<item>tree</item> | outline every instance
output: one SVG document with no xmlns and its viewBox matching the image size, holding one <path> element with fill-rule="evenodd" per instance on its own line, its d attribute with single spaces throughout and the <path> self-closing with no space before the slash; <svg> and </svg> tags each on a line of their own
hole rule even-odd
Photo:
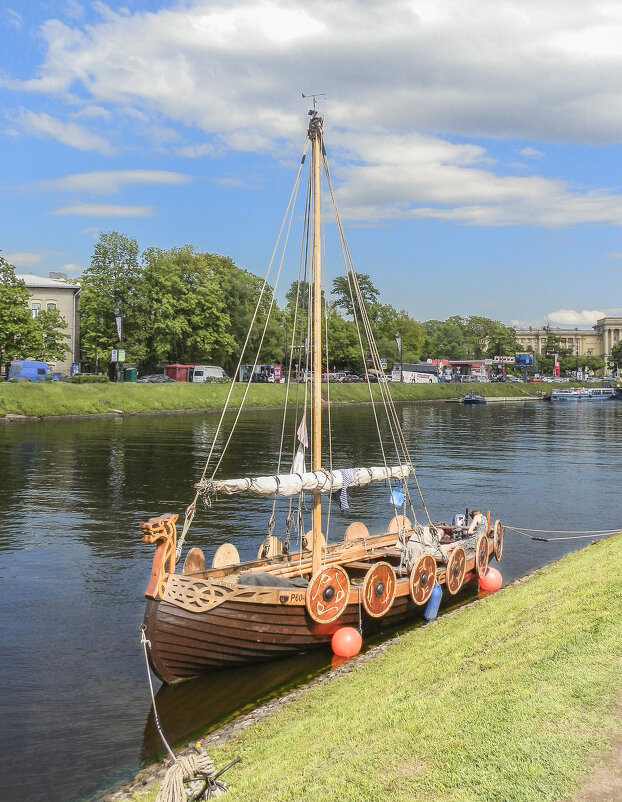
<svg viewBox="0 0 622 802">
<path fill-rule="evenodd" d="M 345 276 L 339 276 L 332 280 L 332 295 L 336 296 L 334 303 L 335 307 L 342 310 L 348 315 L 353 316 L 353 309 L 357 309 L 357 316 L 360 320 L 360 305 L 358 296 L 356 292 L 352 275 L 349 273 Z M 368 308 L 377 302 L 379 292 L 373 284 L 368 274 L 360 274 L 356 274 L 356 282 L 363 304 Z"/>
<path fill-rule="evenodd" d="M 37 353 L 37 358 L 43 361 L 52 362 L 63 359 L 72 350 L 65 341 L 69 339 L 66 329 L 67 324 L 64 318 L 57 309 L 40 311 L 35 321 L 40 339 L 40 346 Z"/>
<path fill-rule="evenodd" d="M 15 277 L 15 268 L 5 258 L 0 255 L 0 364 L 7 363 L 16 358 L 23 358 L 31 356 L 37 351 L 39 330 L 28 306 L 28 302 L 30 295 L 25 283 Z"/>
<path fill-rule="evenodd" d="M 117 316 L 122 318 L 122 344 L 127 353 L 127 361 L 142 361 L 145 355 L 143 326 L 145 310 L 141 288 L 142 271 L 139 262 L 137 241 L 114 231 L 102 234 L 95 246 L 90 266 L 81 277 L 81 347 L 84 357 L 88 359 L 100 352 L 117 346 L 119 342 L 115 320 Z"/>
<path fill-rule="evenodd" d="M 226 308 L 234 312 L 231 316 L 229 331 L 232 339 L 227 352 L 222 354 L 221 363 L 233 371 L 239 358 L 256 310 L 255 322 L 251 331 L 244 357 L 245 362 L 253 362 L 256 355 L 259 363 L 283 362 L 285 352 L 285 337 L 282 322 L 282 315 L 277 305 L 273 300 L 273 288 L 269 285 L 264 285 L 263 279 L 243 269 L 237 267 L 230 258 L 212 254 L 209 256 L 222 291 Z M 265 326 L 265 333 L 261 347 L 259 346 Z"/>
<path fill-rule="evenodd" d="M 619 375 L 620 371 L 622 368 L 622 341 L 618 341 L 612 348 L 609 358 L 609 364 L 612 369 L 616 371 L 616 375 Z"/>
<path fill-rule="evenodd" d="M 235 304 L 228 307 L 221 284 L 219 269 L 213 261 L 221 258 L 210 254 L 196 253 L 191 245 L 164 251 L 156 248 L 149 248 L 143 255 L 144 268 L 140 288 L 141 305 L 143 316 L 141 341 L 144 363 L 153 366 L 166 362 L 199 362 L 207 360 L 223 363 L 236 345 L 230 333 L 231 320 L 227 308 L 235 309 Z"/>
</svg>

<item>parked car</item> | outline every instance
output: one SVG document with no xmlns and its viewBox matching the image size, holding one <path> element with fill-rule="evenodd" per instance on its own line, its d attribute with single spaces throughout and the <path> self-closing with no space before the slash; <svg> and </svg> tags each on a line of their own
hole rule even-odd
<svg viewBox="0 0 622 802">
<path fill-rule="evenodd" d="M 56 371 L 52 373 L 52 381 L 68 382 L 71 380 L 71 376 L 65 372 L 60 371 Z"/>
<path fill-rule="evenodd" d="M 149 374 L 141 377 L 137 379 L 137 383 L 175 383 L 176 380 L 166 375 L 162 374 Z"/>
<path fill-rule="evenodd" d="M 345 378 L 343 379 L 343 383 L 358 383 L 364 381 L 364 378 L 358 375 L 354 374 L 346 374 Z"/>
<path fill-rule="evenodd" d="M 529 377 L 527 381 L 530 382 L 543 382 L 543 379 L 539 377 L 534 377 Z"/>
</svg>

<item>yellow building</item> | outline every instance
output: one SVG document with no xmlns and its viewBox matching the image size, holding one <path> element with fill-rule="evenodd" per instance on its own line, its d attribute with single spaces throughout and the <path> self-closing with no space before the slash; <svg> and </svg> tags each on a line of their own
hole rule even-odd
<svg viewBox="0 0 622 802">
<path fill-rule="evenodd" d="M 16 279 L 24 281 L 30 293 L 29 305 L 33 318 L 37 317 L 40 311 L 45 310 L 57 309 L 65 320 L 67 325 L 65 331 L 68 336 L 66 343 L 71 349 L 66 358 L 50 365 L 54 370 L 70 372 L 72 363 L 79 361 L 79 303 L 80 287 L 79 283 L 70 283 L 66 274 L 58 272 L 50 272 L 48 278 L 30 274 L 16 274 Z"/>
<path fill-rule="evenodd" d="M 575 355 L 584 356 L 594 355 L 602 358 L 606 361 L 610 354 L 612 347 L 619 342 L 622 329 L 622 317 L 603 317 L 590 329 L 552 327 L 548 328 L 540 327 L 515 328 L 517 340 L 521 347 L 527 350 L 531 349 L 537 353 L 543 353 L 549 333 L 559 339 L 561 348 L 567 349 Z"/>
</svg>

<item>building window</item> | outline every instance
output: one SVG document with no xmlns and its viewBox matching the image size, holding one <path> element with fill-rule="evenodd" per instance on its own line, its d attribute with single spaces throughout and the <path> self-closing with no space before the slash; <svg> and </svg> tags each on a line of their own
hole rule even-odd
<svg viewBox="0 0 622 802">
<path fill-rule="evenodd" d="M 46 307 L 47 311 L 54 311 L 57 309 L 57 305 L 55 302 L 51 301 L 46 303 Z"/>
<path fill-rule="evenodd" d="M 32 302 L 31 307 L 32 317 L 36 319 L 38 315 L 41 310 L 41 302 Z"/>
</svg>

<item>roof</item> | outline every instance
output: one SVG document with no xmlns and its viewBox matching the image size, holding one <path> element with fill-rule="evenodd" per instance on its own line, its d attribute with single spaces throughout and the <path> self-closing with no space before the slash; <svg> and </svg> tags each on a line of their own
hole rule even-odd
<svg viewBox="0 0 622 802">
<path fill-rule="evenodd" d="M 65 280 L 52 279 L 48 277 L 37 276 L 37 275 L 30 273 L 25 274 L 15 274 L 15 278 L 22 281 L 30 288 L 51 288 L 75 290 L 80 288 L 79 282 L 75 283 L 71 283 Z"/>
</svg>

